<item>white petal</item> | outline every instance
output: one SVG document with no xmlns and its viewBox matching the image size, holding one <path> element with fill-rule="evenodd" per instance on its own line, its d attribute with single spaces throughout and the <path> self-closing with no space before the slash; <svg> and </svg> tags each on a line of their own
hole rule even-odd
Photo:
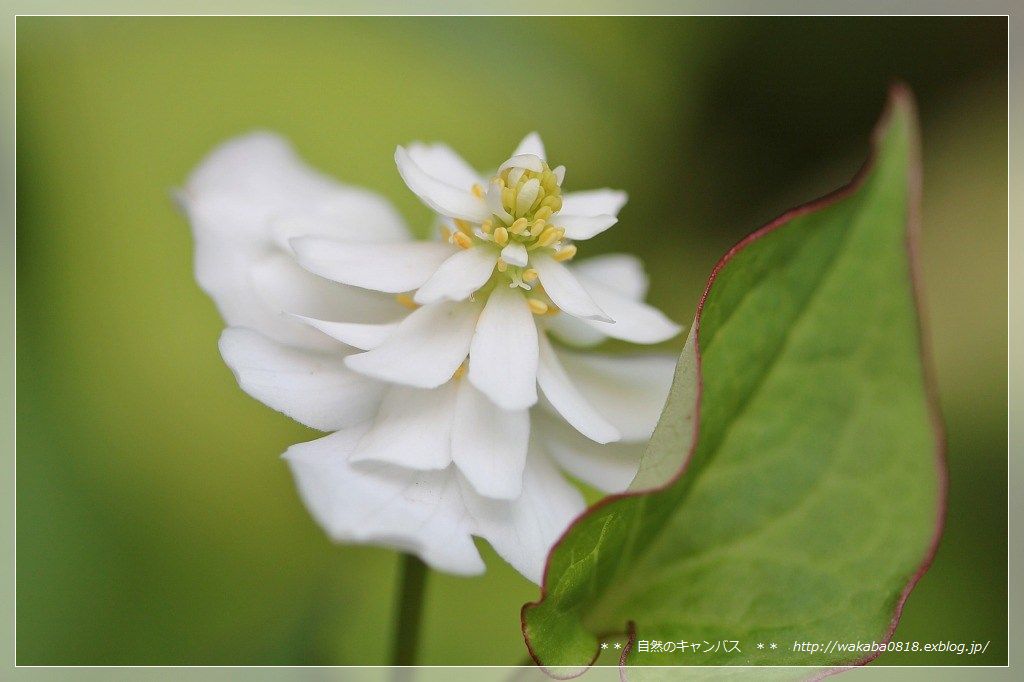
<svg viewBox="0 0 1024 682">
<path fill-rule="evenodd" d="M 448 381 L 467 356 L 481 307 L 474 303 L 443 302 L 421 307 L 405 318 L 384 344 L 372 350 L 346 357 L 348 368 L 375 378 L 421 388 L 434 388 Z"/>
<path fill-rule="evenodd" d="M 543 160 L 539 157 L 533 154 L 519 154 L 511 157 L 500 166 L 497 172 L 499 174 L 503 171 L 509 168 L 518 168 L 538 172 L 543 171 Z"/>
<path fill-rule="evenodd" d="M 635 476 L 647 442 L 641 442 L 598 444 L 580 435 L 563 424 L 541 414 L 534 417 L 534 428 L 536 436 L 557 463 L 570 474 L 604 492 L 617 493 L 626 490 Z"/>
<path fill-rule="evenodd" d="M 678 334 L 682 328 L 670 320 L 658 309 L 621 294 L 605 285 L 596 283 L 590 280 L 581 280 L 595 302 L 610 316 L 615 320 L 614 324 L 587 319 L 582 321 L 608 336 L 635 343 L 649 344 L 664 341 Z"/>
<path fill-rule="evenodd" d="M 436 570 L 465 575 L 475 575 L 484 572 L 484 565 L 472 539 L 473 521 L 468 515 L 454 468 L 438 472 L 421 472 L 380 464 L 364 463 L 355 468 L 346 461 L 366 427 L 362 426 L 333 434 L 315 441 L 292 446 L 285 454 L 296 480 L 301 497 L 316 520 L 335 541 L 365 543 L 413 552 Z"/>
<path fill-rule="evenodd" d="M 641 261 L 634 256 L 626 254 L 607 254 L 572 262 L 571 270 L 583 281 L 586 287 L 591 281 L 614 289 L 619 293 L 634 300 L 642 300 L 646 295 L 649 283 Z"/>
<path fill-rule="evenodd" d="M 386 391 L 372 427 L 360 440 L 350 462 L 369 461 L 385 462 L 412 469 L 433 470 L 445 469 L 451 461 L 452 420 L 456 407 L 456 386 L 454 381 L 436 389 L 422 389 L 393 386 Z"/>
<path fill-rule="evenodd" d="M 340 354 L 293 348 L 282 345 L 253 330 L 242 328 L 228 328 L 222 333 L 219 344 L 222 356 L 235 375 L 241 388 L 254 398 L 310 427 L 326 431 L 340 429 L 368 419 L 376 412 L 385 386 L 351 371 L 344 366 Z"/>
<path fill-rule="evenodd" d="M 308 324 L 340 342 L 362 350 L 370 350 L 380 345 L 397 329 L 399 322 L 376 324 L 345 323 L 328 321 L 302 316 L 295 316 Z"/>
<path fill-rule="evenodd" d="M 574 240 L 585 240 L 595 236 L 609 228 L 618 222 L 617 216 L 609 215 L 583 216 L 559 212 L 552 221 L 565 230 L 565 237 Z"/>
<path fill-rule="evenodd" d="M 501 192 L 503 185 L 495 178 L 490 184 L 485 199 L 486 203 L 490 212 L 504 221 L 505 223 L 510 224 L 514 218 L 504 207 Z"/>
<path fill-rule="evenodd" d="M 524 296 L 518 290 L 499 285 L 492 292 L 478 321 L 470 349 L 469 380 L 499 406 L 507 410 L 524 409 L 537 402 L 536 383 L 538 360 L 538 335 L 535 321 Z"/>
<path fill-rule="evenodd" d="M 560 212 L 568 215 L 591 216 L 606 215 L 617 216 L 622 207 L 627 203 L 628 195 L 623 191 L 604 188 L 593 190 L 563 193 Z"/>
<path fill-rule="evenodd" d="M 292 239 L 292 245 L 302 266 L 311 272 L 336 282 L 388 293 L 399 293 L 413 290 L 425 283 L 444 261 L 454 253 L 455 247 L 442 242 L 415 241 L 380 244 L 363 244 L 338 241 L 315 237 Z"/>
<path fill-rule="evenodd" d="M 510 242 L 501 250 L 501 256 L 504 261 L 512 265 L 520 267 L 525 267 L 528 263 L 529 258 L 527 249 L 522 243 L 516 242 Z"/>
<path fill-rule="evenodd" d="M 460 381 L 454 415 L 451 443 L 452 459 L 477 493 L 488 498 L 516 499 L 521 493 L 530 429 L 529 413 L 525 410 L 506 411 L 495 405 L 467 381 Z"/>
<path fill-rule="evenodd" d="M 618 429 L 624 441 L 646 441 L 652 434 L 665 403 L 675 370 L 676 358 L 666 355 L 612 356 L 576 353 L 560 349 L 557 353 L 563 366 L 573 382 L 601 414 Z"/>
<path fill-rule="evenodd" d="M 349 303 L 339 288 L 317 285 L 314 277 L 303 277 L 299 267 L 286 268 L 278 259 L 287 255 L 280 245 L 279 231 L 294 228 L 306 233 L 342 237 L 358 234 L 361 240 L 404 239 L 409 237 L 399 216 L 383 198 L 365 191 L 343 185 L 307 167 L 284 140 L 268 133 L 256 133 L 231 140 L 214 150 L 191 175 L 185 187 L 176 197 L 191 221 L 195 238 L 195 275 L 201 287 L 211 296 L 229 326 L 247 326 L 286 344 L 326 348 L 331 343 L 313 330 L 281 313 L 298 291 L 300 299 L 316 299 L 324 306 L 345 310 Z M 289 312 L 313 313 L 289 307 Z"/>
<path fill-rule="evenodd" d="M 536 132 L 531 132 L 522 140 L 512 155 L 513 157 L 523 155 L 531 155 L 536 157 L 543 161 L 546 159 L 545 149 L 540 135 Z"/>
<path fill-rule="evenodd" d="M 523 491 L 520 497 L 512 501 L 493 500 L 477 495 L 464 484 L 463 496 L 469 511 L 475 521 L 475 533 L 488 540 L 497 553 L 527 578 L 540 584 L 547 555 L 554 543 L 585 506 L 583 498 L 577 489 L 568 483 L 539 448 L 531 444 L 523 477 Z"/>
<path fill-rule="evenodd" d="M 395 159 L 401 176 L 409 188 L 428 206 L 440 214 L 479 223 L 488 217 L 490 213 L 483 199 L 473 194 L 470 185 L 464 188 L 456 187 L 442 179 L 435 178 L 417 164 L 403 147 L 399 146 L 396 150 Z"/>
<path fill-rule="evenodd" d="M 545 316 L 543 323 L 546 330 L 563 342 L 578 347 L 589 347 L 600 343 L 608 337 L 590 325 L 588 321 L 566 314 L 557 314 L 552 316 Z"/>
<path fill-rule="evenodd" d="M 418 143 L 412 143 L 407 149 L 410 158 L 429 175 L 454 187 L 470 189 L 474 184 L 482 184 L 481 176 L 456 152 L 443 143 L 426 144 Z"/>
<path fill-rule="evenodd" d="M 487 282 L 493 272 L 498 256 L 493 248 L 485 246 L 475 246 L 468 249 L 462 249 L 447 258 L 416 293 L 414 299 L 417 303 L 426 304 L 444 300 L 462 301 L 467 298 Z"/>
<path fill-rule="evenodd" d="M 539 339 L 539 363 L 537 375 L 538 384 L 551 407 L 582 434 L 599 443 L 606 443 L 619 440 L 621 436 L 618 430 L 597 410 L 571 381 L 552 347 L 543 334 Z"/>
<path fill-rule="evenodd" d="M 577 317 L 602 320 L 608 322 L 614 321 L 597 304 L 576 278 L 565 266 L 548 255 L 537 255 L 533 260 L 533 266 L 536 270 L 546 293 L 560 310 Z"/>
</svg>

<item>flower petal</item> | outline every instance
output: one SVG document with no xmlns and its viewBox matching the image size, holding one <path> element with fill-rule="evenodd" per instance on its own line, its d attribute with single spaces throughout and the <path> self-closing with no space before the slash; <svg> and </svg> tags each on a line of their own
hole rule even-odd
<svg viewBox="0 0 1024 682">
<path fill-rule="evenodd" d="M 561 314 L 546 316 L 543 321 L 544 328 L 554 336 L 565 343 L 578 347 L 588 347 L 596 345 L 605 340 L 607 336 L 593 327 L 586 321 L 571 315 Z"/>
<path fill-rule="evenodd" d="M 527 410 L 506 411 L 495 405 L 467 381 L 460 381 L 454 414 L 451 438 L 452 459 L 477 493 L 485 497 L 504 499 L 516 499 L 522 491 L 523 474 L 530 431 L 530 418 Z"/>
<path fill-rule="evenodd" d="M 253 397 L 309 427 L 326 431 L 344 428 L 368 419 L 376 412 L 384 389 L 383 385 L 347 369 L 338 353 L 327 353 L 284 346 L 253 330 L 233 326 L 222 333 L 219 344 L 222 356 L 235 375 L 241 388 Z"/>
<path fill-rule="evenodd" d="M 574 215 L 560 212 L 557 216 L 552 219 L 558 226 L 565 230 L 565 237 L 574 240 L 585 240 L 595 236 L 614 225 L 618 222 L 618 218 L 612 215 L 604 215 L 588 216 Z"/>
<path fill-rule="evenodd" d="M 507 410 L 526 409 L 537 402 L 536 383 L 538 360 L 538 337 L 536 323 L 524 296 L 516 289 L 500 285 L 493 290 L 477 322 L 470 349 L 469 381 L 499 406 Z"/>
<path fill-rule="evenodd" d="M 335 322 L 300 316 L 295 316 L 314 328 L 343 343 L 361 350 L 370 350 L 380 345 L 397 329 L 399 322 L 395 322 L 379 324 L 368 324 Z"/>
<path fill-rule="evenodd" d="M 538 132 L 532 132 L 524 137 L 512 155 L 513 157 L 521 155 L 532 155 L 543 161 L 546 160 L 545 148 Z"/>
<path fill-rule="evenodd" d="M 568 215 L 589 216 L 595 216 L 602 215 L 617 216 L 622 207 L 628 202 L 628 194 L 623 191 L 604 188 L 593 190 L 563 193 L 562 200 L 561 212 Z"/>
<path fill-rule="evenodd" d="M 527 266 L 529 259 L 528 251 L 522 243 L 516 242 L 510 242 L 501 250 L 501 256 L 504 261 L 512 265 L 519 267 L 523 267 Z"/>
<path fill-rule="evenodd" d="M 211 296 L 229 326 L 246 326 L 288 345 L 328 348 L 333 344 L 318 333 L 286 315 L 281 310 L 321 316 L 324 309 L 344 310 L 367 303 L 351 300 L 342 287 L 319 281 L 290 262 L 289 251 L 281 246 L 280 230 L 301 229 L 306 233 L 346 238 L 358 234 L 360 241 L 409 238 L 404 225 L 390 204 L 375 194 L 340 184 L 306 166 L 284 139 L 268 133 L 255 133 L 228 141 L 209 154 L 176 197 L 192 224 L 196 244 L 195 273 L 200 286 Z"/>
<path fill-rule="evenodd" d="M 585 286 L 591 282 L 599 283 L 614 289 L 620 294 L 637 301 L 643 300 L 648 290 L 649 282 L 640 259 L 629 254 L 607 254 L 573 262 L 571 268 L 578 278 L 585 281 Z"/>
<path fill-rule="evenodd" d="M 576 278 L 565 266 L 548 255 L 541 254 L 533 257 L 533 266 L 537 271 L 541 283 L 554 304 L 567 313 L 581 318 L 596 319 L 608 322 L 614 321 L 597 304 Z"/>
<path fill-rule="evenodd" d="M 413 298 L 417 303 L 426 304 L 444 300 L 462 301 L 467 298 L 487 282 L 493 272 L 498 256 L 494 249 L 484 246 L 479 246 L 460 250 L 447 258 L 419 289 Z"/>
<path fill-rule="evenodd" d="M 360 440 L 349 462 L 373 461 L 389 463 L 411 469 L 426 470 L 445 469 L 452 461 L 452 422 L 456 407 L 456 386 L 454 381 L 435 389 L 423 389 L 393 386 L 386 391 L 372 427 Z"/>
<path fill-rule="evenodd" d="M 412 143 L 406 148 L 410 158 L 426 173 L 435 178 L 455 187 L 471 188 L 475 184 L 485 184 L 480 175 L 456 152 L 448 146 L 442 143 L 427 144 L 419 143 Z"/>
<path fill-rule="evenodd" d="M 614 356 L 577 353 L 560 349 L 557 354 L 566 372 L 571 376 L 574 383 L 600 413 L 620 431 L 623 441 L 646 441 L 652 434 L 663 409 L 675 371 L 676 358 L 667 355 Z"/>
<path fill-rule="evenodd" d="M 551 407 L 579 432 L 598 443 L 608 443 L 622 438 L 615 426 L 592 406 L 569 378 L 565 371 L 549 341 L 542 334 L 539 338 L 539 363 L 537 375 L 538 384 Z"/>
<path fill-rule="evenodd" d="M 349 356 L 345 360 L 348 367 L 363 374 L 383 380 L 421 388 L 434 388 L 448 381 L 467 356 L 481 307 L 475 303 L 442 302 L 419 308 L 403 320 L 387 341 L 373 350 Z"/>
<path fill-rule="evenodd" d="M 448 257 L 454 253 L 455 247 L 442 242 L 411 241 L 380 244 L 364 244 L 338 241 L 315 237 L 294 238 L 291 243 L 302 267 L 311 272 L 333 281 L 358 287 L 389 293 L 399 293 L 413 290 L 423 285 Z"/>
<path fill-rule="evenodd" d="M 626 490 L 635 476 L 647 442 L 641 442 L 598 444 L 584 437 L 553 418 L 541 414 L 534 417 L 534 428 L 545 448 L 559 466 L 573 476 L 606 493 L 617 493 Z"/>
<path fill-rule="evenodd" d="M 456 187 L 443 179 L 435 178 L 415 162 L 407 150 L 400 146 L 396 150 L 395 159 L 401 176 L 409 188 L 429 207 L 440 214 L 479 223 L 488 217 L 490 213 L 483 199 L 473 194 L 470 186 L 463 188 Z"/>
<path fill-rule="evenodd" d="M 595 302 L 615 320 L 614 324 L 588 319 L 582 321 L 604 334 L 611 337 L 635 343 L 649 344 L 664 341 L 678 334 L 682 328 L 668 318 L 658 309 L 619 293 L 603 284 L 587 279 L 581 279 Z"/>
<path fill-rule="evenodd" d="M 470 535 L 474 522 L 469 516 L 462 498 L 461 486 L 454 468 L 433 472 L 414 471 L 382 464 L 363 463 L 357 469 L 346 461 L 366 429 L 364 425 L 310 442 L 292 446 L 284 455 L 294 475 L 301 497 L 313 516 L 335 542 L 375 544 L 415 553 L 434 569 L 462 575 L 476 575 L 484 572 L 484 565 Z"/>
<path fill-rule="evenodd" d="M 523 492 L 516 500 L 510 501 L 489 499 L 476 494 L 463 483 L 464 500 L 475 524 L 474 533 L 488 540 L 497 553 L 527 578 L 540 584 L 547 555 L 554 543 L 585 506 L 582 496 L 576 488 L 567 482 L 540 448 L 531 443 L 523 476 Z"/>
<path fill-rule="evenodd" d="M 518 168 L 538 172 L 543 171 L 543 160 L 538 156 L 531 154 L 520 154 L 511 157 L 498 167 L 498 174 L 509 168 Z"/>
</svg>

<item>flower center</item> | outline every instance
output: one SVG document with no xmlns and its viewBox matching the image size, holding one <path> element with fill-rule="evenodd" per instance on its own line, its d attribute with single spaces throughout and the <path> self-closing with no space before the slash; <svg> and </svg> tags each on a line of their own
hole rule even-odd
<svg viewBox="0 0 1024 682">
<path fill-rule="evenodd" d="M 478 225 L 462 220 L 454 219 L 455 231 L 444 230 L 446 239 L 466 249 L 476 246 L 501 248 L 501 254 L 493 277 L 480 291 L 486 293 L 499 283 L 535 294 L 527 299 L 535 314 L 553 314 L 558 311 L 543 294 L 536 270 L 528 265 L 533 253 L 547 253 L 559 261 L 568 261 L 576 255 L 577 247 L 565 239 L 565 232 L 558 224 L 558 212 L 563 204 L 561 185 L 565 167 L 550 168 L 547 163 L 534 158 L 520 165 L 505 164 L 491 180 L 486 190 L 480 185 L 472 186 L 473 193 L 487 201 L 491 216 Z"/>
</svg>

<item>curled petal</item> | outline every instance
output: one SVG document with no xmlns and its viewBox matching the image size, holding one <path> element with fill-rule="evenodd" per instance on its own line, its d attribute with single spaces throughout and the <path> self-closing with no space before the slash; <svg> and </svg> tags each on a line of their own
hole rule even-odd
<svg viewBox="0 0 1024 682">
<path fill-rule="evenodd" d="M 497 171 L 499 174 L 503 171 L 509 168 L 519 168 L 536 172 L 541 172 L 543 169 L 543 160 L 539 157 L 533 154 L 519 154 L 511 157 L 502 164 Z"/>
<path fill-rule="evenodd" d="M 303 237 L 291 240 L 291 244 L 302 267 L 309 271 L 327 279 L 349 285 L 389 293 L 399 293 L 413 290 L 423 285 L 448 257 L 454 253 L 455 248 L 442 242 L 427 242 L 417 241 L 376 244 L 344 242 L 315 237 Z"/>
<path fill-rule="evenodd" d="M 360 373 L 386 381 L 422 388 L 435 388 L 447 382 L 466 358 L 480 312 L 480 305 L 473 303 L 442 302 L 422 307 L 411 313 L 382 345 L 369 351 L 349 356 L 345 360 L 348 367 Z"/>
<path fill-rule="evenodd" d="M 619 440 L 621 436 L 620 432 L 595 408 L 572 382 L 547 339 L 541 335 L 539 345 L 540 351 L 537 377 L 540 388 L 551 407 L 579 432 L 598 443 L 607 443 Z"/>
<path fill-rule="evenodd" d="M 458 388 L 458 395 L 454 411 L 451 442 L 452 458 L 462 474 L 477 493 L 485 497 L 500 499 L 516 499 L 522 492 L 523 468 L 525 464 L 530 430 L 530 418 L 526 409 L 511 411 L 503 410 L 488 399 L 469 382 L 461 381 Z"/>
<path fill-rule="evenodd" d="M 617 216 L 620 210 L 628 202 L 628 195 L 623 191 L 604 188 L 592 190 L 563 193 L 561 212 L 568 215 L 589 216 L 607 215 L 612 216 Z"/>
<path fill-rule="evenodd" d="M 372 461 L 384 462 L 412 469 L 432 470 L 443 469 L 451 462 L 452 419 L 455 412 L 456 387 L 453 381 L 437 389 L 422 389 L 399 386 L 390 387 L 386 392 L 372 427 L 360 440 L 350 462 Z"/>
<path fill-rule="evenodd" d="M 573 476 L 606 493 L 617 493 L 626 490 L 636 474 L 647 442 L 619 442 L 599 445 L 549 416 L 540 415 L 535 418 L 535 427 L 545 448 L 559 466 Z"/>
<path fill-rule="evenodd" d="M 607 254 L 573 262 L 571 269 L 581 280 L 586 280 L 587 283 L 594 282 L 602 284 L 635 301 L 642 301 L 648 290 L 649 281 L 639 258 L 628 254 Z"/>
<path fill-rule="evenodd" d="M 410 158 L 429 175 L 452 186 L 470 188 L 475 184 L 482 183 L 482 178 L 459 154 L 443 143 L 426 144 L 420 143 L 412 143 L 407 149 Z"/>
<path fill-rule="evenodd" d="M 395 159 L 401 176 L 409 188 L 428 206 L 435 211 L 446 216 L 478 223 L 487 218 L 490 213 L 483 199 L 473 194 L 470 186 L 458 188 L 441 179 L 434 177 L 416 163 L 407 150 L 400 146 L 396 150 Z"/>
<path fill-rule="evenodd" d="M 574 240 L 585 240 L 593 237 L 609 228 L 617 223 L 617 217 L 610 215 L 580 216 L 561 212 L 553 220 L 564 230 L 567 238 Z"/>
<path fill-rule="evenodd" d="M 477 494 L 463 483 L 463 494 L 468 509 L 474 521 L 474 533 L 486 539 L 499 555 L 526 577 L 536 583 L 540 584 L 546 557 L 551 547 L 568 525 L 585 507 L 584 501 L 579 491 L 565 479 L 536 444 L 531 445 L 523 475 L 523 492 L 517 499 L 509 501 L 491 499 Z"/>
<path fill-rule="evenodd" d="M 419 289 L 413 298 L 417 303 L 426 304 L 444 300 L 463 301 L 485 284 L 493 272 L 498 256 L 493 248 L 483 247 L 474 247 L 467 249 L 463 249 L 448 257 Z"/>
<path fill-rule="evenodd" d="M 485 569 L 471 536 L 475 522 L 469 516 L 463 501 L 458 476 L 454 469 L 426 472 L 367 462 L 355 467 L 347 461 L 367 427 L 363 425 L 310 442 L 292 446 L 284 455 L 294 475 L 301 497 L 314 517 L 332 539 L 338 542 L 355 542 L 395 547 L 415 553 L 429 565 L 437 570 L 463 575 L 478 575 Z"/>
<path fill-rule="evenodd" d="M 507 410 L 525 409 L 537 402 L 536 383 L 538 360 L 538 335 L 535 321 L 524 296 L 518 291 L 505 286 L 497 286 L 491 294 L 478 321 L 470 349 L 469 380 L 499 406 Z"/>
<path fill-rule="evenodd" d="M 528 263 L 529 258 L 527 249 L 522 243 L 516 242 L 510 242 L 501 250 L 501 256 L 503 260 L 512 265 L 519 267 L 525 267 Z"/>
<path fill-rule="evenodd" d="M 361 350 L 370 350 L 380 345 L 397 329 L 399 322 L 376 324 L 346 323 L 321 320 L 309 317 L 295 316 L 311 326 L 340 342 Z"/>
<path fill-rule="evenodd" d="M 624 441 L 647 441 L 652 434 L 665 404 L 674 374 L 676 361 L 673 356 L 660 354 L 625 356 L 617 356 L 577 353 L 560 349 L 557 353 L 562 365 L 574 384 L 600 414 L 605 415 L 607 419 L 620 433 Z"/>
<path fill-rule="evenodd" d="M 554 304 L 567 313 L 582 318 L 611 322 L 615 321 L 603 311 L 571 272 L 561 263 L 546 255 L 538 255 L 533 260 L 533 266 L 537 271 L 541 283 Z"/>
<path fill-rule="evenodd" d="M 290 347 L 280 344 L 253 330 L 235 327 L 226 329 L 221 336 L 219 344 L 222 356 L 235 375 L 241 388 L 254 398 L 309 427 L 325 431 L 344 428 L 368 419 L 376 412 L 384 389 L 384 385 L 347 369 L 338 354 Z"/>
</svg>

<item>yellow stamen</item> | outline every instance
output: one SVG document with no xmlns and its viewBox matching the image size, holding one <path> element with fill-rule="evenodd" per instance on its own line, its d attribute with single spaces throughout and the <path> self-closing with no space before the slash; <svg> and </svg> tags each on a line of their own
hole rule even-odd
<svg viewBox="0 0 1024 682">
<path fill-rule="evenodd" d="M 541 204 L 542 207 L 549 207 L 554 212 L 556 212 L 562 208 L 562 200 L 560 196 L 556 195 L 550 195 L 545 197 Z"/>
<path fill-rule="evenodd" d="M 469 234 L 471 233 L 471 226 L 468 221 L 460 219 L 454 219 L 454 223 L 459 230 L 464 233 Z"/>
<path fill-rule="evenodd" d="M 486 234 L 490 234 L 493 230 L 493 221 L 490 219 L 486 219 L 481 225 L 482 231 Z"/>
<path fill-rule="evenodd" d="M 546 313 L 546 315 L 551 316 L 558 314 L 560 311 L 560 309 L 553 305 L 550 305 Z"/>
<path fill-rule="evenodd" d="M 534 315 L 543 315 L 547 313 L 550 307 L 544 302 L 537 299 L 532 299 L 528 299 L 528 305 Z"/>
<path fill-rule="evenodd" d="M 536 220 L 531 228 L 530 233 L 531 236 L 536 236 L 541 234 L 546 227 L 546 223 L 545 219 L 541 218 Z"/>
<path fill-rule="evenodd" d="M 453 239 L 456 244 L 463 249 L 467 249 L 471 248 L 472 244 L 472 240 L 466 233 L 462 232 L 458 232 L 453 235 Z"/>
<path fill-rule="evenodd" d="M 560 235 L 561 230 L 551 227 L 547 227 L 541 234 L 536 243 L 541 247 L 547 247 L 559 240 L 564 232 Z"/>
<path fill-rule="evenodd" d="M 474 184 L 471 189 L 472 192 L 476 197 L 481 198 L 484 196 L 484 191 L 483 187 L 479 184 Z"/>
<path fill-rule="evenodd" d="M 395 296 L 395 300 L 400 304 L 405 307 L 411 310 L 416 310 L 419 306 L 414 301 L 410 295 L 406 294 L 399 294 Z"/>
<path fill-rule="evenodd" d="M 510 212 L 514 211 L 515 207 L 516 195 L 514 188 L 508 187 L 504 187 L 502 190 L 502 203 L 506 210 Z"/>
<path fill-rule="evenodd" d="M 467 364 L 465 361 L 454 371 L 452 378 L 454 380 L 458 380 L 462 378 L 466 374 L 467 370 Z"/>
<path fill-rule="evenodd" d="M 553 212 L 550 206 L 542 205 L 535 213 L 535 218 L 538 220 L 546 220 L 552 216 Z"/>
<path fill-rule="evenodd" d="M 532 283 L 538 279 L 538 274 L 536 270 L 532 268 L 529 268 L 523 271 L 522 276 L 523 281 L 528 283 Z"/>
<path fill-rule="evenodd" d="M 499 227 L 495 229 L 493 236 L 495 243 L 500 246 L 504 246 L 508 244 L 509 240 L 509 234 L 508 230 L 504 227 Z"/>
<path fill-rule="evenodd" d="M 440 228 L 442 238 L 446 241 L 451 242 L 452 233 L 450 229 L 444 226 Z"/>
<path fill-rule="evenodd" d="M 517 218 L 508 229 L 509 232 L 516 235 L 520 235 L 524 233 L 528 226 L 528 222 L 526 218 Z"/>
<path fill-rule="evenodd" d="M 557 252 L 553 256 L 556 261 L 567 261 L 572 259 L 577 254 L 577 247 L 574 245 L 569 245 L 564 247 Z"/>
<path fill-rule="evenodd" d="M 499 258 L 497 262 L 497 268 L 499 272 L 506 272 L 508 265 L 504 260 Z"/>
</svg>

